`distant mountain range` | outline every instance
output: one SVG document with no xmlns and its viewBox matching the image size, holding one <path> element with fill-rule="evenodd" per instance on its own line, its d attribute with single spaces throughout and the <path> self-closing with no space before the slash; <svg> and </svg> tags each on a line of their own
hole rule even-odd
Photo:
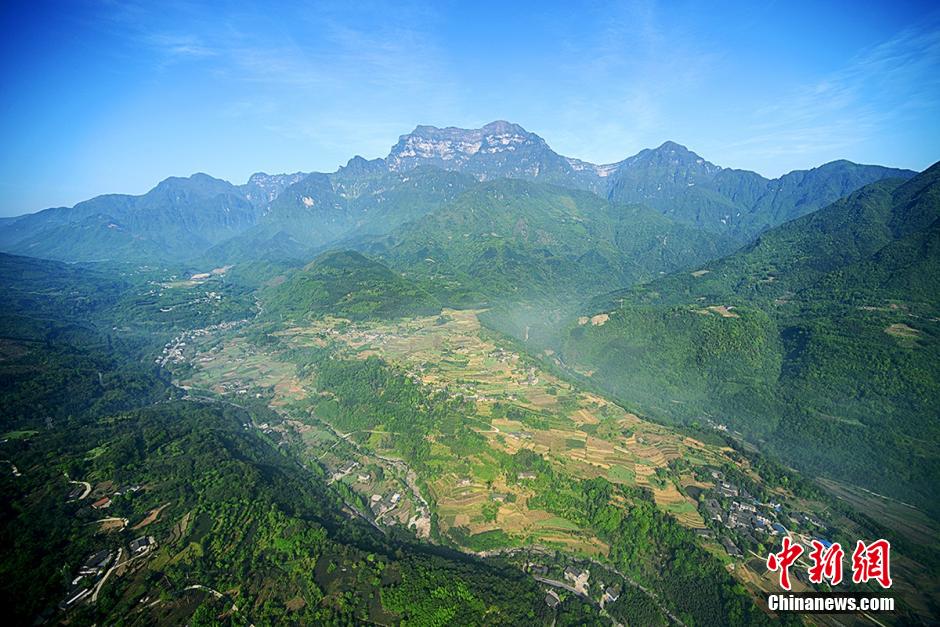
<svg viewBox="0 0 940 627">
<path fill-rule="evenodd" d="M 613 202 L 640 203 L 659 210 L 679 221 L 716 231 L 734 233 L 745 239 L 765 229 L 820 208 L 869 183 L 889 177 L 911 178 L 913 171 L 835 161 L 810 170 L 798 170 L 771 181 L 752 171 L 728 169 L 712 164 L 682 145 L 669 141 L 654 149 L 647 149 L 617 163 L 598 165 L 562 156 L 554 152 L 542 138 L 515 124 L 499 121 L 474 130 L 420 126 L 412 133 L 401 137 L 386 160 L 387 168 L 403 172 L 423 165 L 469 173 L 479 180 L 515 178 L 544 182 L 591 191 Z"/>
<path fill-rule="evenodd" d="M 37 616 L 43 602 L 66 598 L 62 563 L 80 564 L 91 549 L 86 505 L 64 499 L 77 482 L 147 485 L 132 501 L 117 500 L 115 514 L 144 519 L 166 547 L 120 587 L 71 616 L 90 622 L 115 608 L 137 608 L 148 581 L 203 581 L 243 608 L 257 598 L 275 620 L 291 620 L 303 608 L 331 611 L 337 598 L 382 599 L 396 614 L 364 611 L 349 620 L 450 622 L 464 610 L 408 614 L 403 608 L 440 595 L 473 600 L 478 622 L 521 624 L 543 612 L 548 625 L 564 615 L 542 602 L 545 589 L 503 560 L 494 571 L 477 559 L 446 565 L 455 546 L 481 551 L 542 539 L 616 564 L 634 580 L 604 612 L 630 606 L 630 623 L 652 624 L 649 601 L 671 608 L 659 623 L 732 624 L 768 621 L 721 562 L 693 544 L 701 531 L 738 549 L 763 552 L 773 537 L 700 518 L 713 475 L 777 510 L 789 530 L 844 543 L 861 538 L 890 537 L 906 574 L 933 573 L 940 561 L 926 517 L 940 516 L 936 493 L 940 473 L 940 162 L 921 173 L 839 161 L 769 180 L 753 172 L 721 168 L 672 141 L 613 164 L 597 165 L 558 155 L 538 136 L 505 121 L 474 130 L 421 126 L 400 138 L 385 159 L 353 158 L 334 173 L 255 174 L 242 186 L 201 174 L 167 179 L 142 196 L 104 195 L 78 204 L 0 220 L 0 279 L 4 333 L 0 367 L 10 461 L 9 483 L 13 573 L 37 559 L 36 597 L 14 615 Z M 447 498 L 460 480 L 461 515 L 426 500 L 433 550 L 416 550 L 405 524 L 428 492 Z M 376 534 L 366 498 L 408 486 L 392 532 Z M 508 534 L 498 516 L 521 504 L 543 510 L 546 536 L 527 526 Z M 295 449 L 293 435 L 277 448 L 267 420 L 280 430 L 292 416 L 323 449 Z M 325 488 L 328 475 L 356 458 L 371 484 L 331 481 L 344 500 Z M 635 457 L 614 476 L 592 463 L 605 448 Z M 244 400 L 221 405 L 187 402 L 173 379 L 201 401 L 222 389 Z M 788 469 L 791 465 L 846 497 L 844 507 Z M 370 450 L 395 454 L 394 475 L 367 461 Z M 266 574 L 249 586 L 230 589 L 231 570 Z M 22 577 L 8 577 L 12 599 L 22 599 Z M 456 517 L 483 521 L 497 523 L 471 532 Z M 585 625 L 592 617 L 579 609 L 564 620 Z M 196 606 L 167 588 L 160 597 Z M 179 611 L 153 605 L 158 621 Z M 216 573 L 223 584 L 189 574 Z"/>
<path fill-rule="evenodd" d="M 192 262 L 207 260 L 226 262 L 254 259 L 308 260 L 316 251 L 347 241 L 384 235 L 455 200 L 481 183 L 508 177 L 590 192 L 611 204 L 641 204 L 665 214 L 671 220 L 744 243 L 763 230 L 818 209 L 868 183 L 887 178 L 910 178 L 914 172 L 839 161 L 769 181 L 754 172 L 724 169 L 671 141 L 614 164 L 597 165 L 559 155 L 540 137 L 515 124 L 499 121 L 474 130 L 421 126 L 399 139 L 385 159 L 368 160 L 357 156 L 333 173 L 256 174 L 240 187 L 201 173 L 187 178 L 168 178 L 143 196 L 103 195 L 69 208 L 56 208 L 0 221 L 0 251 L 67 261 Z"/>
</svg>

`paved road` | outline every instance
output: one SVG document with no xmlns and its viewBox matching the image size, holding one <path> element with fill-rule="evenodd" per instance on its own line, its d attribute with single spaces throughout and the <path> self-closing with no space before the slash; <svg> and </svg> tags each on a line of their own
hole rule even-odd
<svg viewBox="0 0 940 627">
<path fill-rule="evenodd" d="M 575 588 L 563 582 L 558 581 L 545 578 L 535 575 L 532 576 L 537 581 L 544 583 L 553 587 L 561 588 L 569 591 L 579 595 L 583 597 L 585 596 Z"/>
<path fill-rule="evenodd" d="M 118 548 L 117 555 L 115 561 L 95 587 L 91 597 L 91 602 L 95 604 L 99 593 L 104 584 L 111 574 L 118 566 L 123 552 L 123 548 Z"/>
<path fill-rule="evenodd" d="M 84 486 L 85 490 L 82 495 L 75 500 L 82 500 L 86 498 L 91 493 L 92 487 L 89 482 L 81 481 L 69 480 L 69 484 L 76 484 Z"/>
<path fill-rule="evenodd" d="M 194 585 L 187 586 L 184 590 L 193 590 L 197 589 L 206 591 L 212 594 L 217 598 L 222 598 L 223 594 L 220 592 L 209 587 L 199 584 L 192 584 Z"/>
</svg>

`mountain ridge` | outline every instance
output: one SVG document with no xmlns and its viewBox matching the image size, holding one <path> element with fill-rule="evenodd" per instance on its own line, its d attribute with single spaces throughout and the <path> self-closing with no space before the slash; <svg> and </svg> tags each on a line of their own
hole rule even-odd
<svg viewBox="0 0 940 627">
<path fill-rule="evenodd" d="M 99 260 L 103 241 L 115 251 L 112 260 L 192 262 L 219 246 L 251 260 L 254 238 L 261 237 L 264 254 L 278 256 L 274 235 L 283 230 L 300 244 L 285 251 L 289 257 L 306 248 L 324 247 L 360 232 L 382 234 L 454 197 L 441 185 L 463 188 L 472 182 L 506 178 L 528 180 L 591 192 L 613 203 L 643 204 L 676 221 L 701 229 L 732 236 L 742 245 L 767 228 L 815 210 L 873 181 L 891 177 L 909 178 L 913 172 L 838 160 L 809 170 L 796 170 L 776 179 L 767 179 L 752 171 L 722 168 L 672 140 L 612 164 L 599 165 L 557 154 L 544 139 L 515 123 L 499 120 L 477 129 L 423 125 L 400 137 L 385 158 L 368 160 L 356 155 L 333 173 L 254 174 L 241 186 L 199 172 L 188 177 L 168 177 L 143 195 L 105 194 L 66 208 L 53 208 L 0 221 L 0 250 L 68 261 Z M 446 175 L 419 175 L 423 187 L 408 186 L 416 172 L 436 169 L 469 178 L 458 181 Z M 112 223 L 123 229 L 124 238 L 105 231 Z M 101 216 L 96 227 L 90 217 Z M 390 203 L 388 193 L 398 194 Z"/>
</svg>

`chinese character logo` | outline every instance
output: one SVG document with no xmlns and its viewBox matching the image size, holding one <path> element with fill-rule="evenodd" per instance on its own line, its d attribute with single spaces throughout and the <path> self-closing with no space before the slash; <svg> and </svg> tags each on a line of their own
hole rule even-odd
<svg viewBox="0 0 940 627">
<path fill-rule="evenodd" d="M 890 543 L 886 540 L 880 539 L 867 545 L 860 539 L 852 556 L 853 578 L 853 583 L 863 583 L 873 579 L 886 589 L 891 587 L 892 581 L 890 574 Z"/>
<path fill-rule="evenodd" d="M 817 540 L 812 540 L 813 550 L 808 554 L 812 564 L 808 572 L 810 582 L 818 584 L 822 583 L 825 578 L 832 586 L 837 585 L 843 580 L 842 561 L 845 554 L 839 543 L 831 544 L 827 549 L 823 543 Z"/>
<path fill-rule="evenodd" d="M 852 581 L 857 584 L 874 580 L 886 589 L 892 586 L 892 580 L 890 572 L 890 541 L 880 539 L 867 544 L 859 539 L 852 555 Z M 834 587 L 842 582 L 844 551 L 839 543 L 830 543 L 818 540 L 811 540 L 812 549 L 808 555 L 811 564 L 808 569 L 809 581 L 817 585 L 827 581 Z M 778 553 L 771 553 L 766 560 L 767 568 L 771 571 L 779 571 L 779 583 L 781 588 L 788 591 L 792 589 L 788 570 L 804 552 L 804 547 L 791 541 L 790 537 L 784 537 L 782 541 L 782 550 Z"/>
<path fill-rule="evenodd" d="M 767 559 L 767 568 L 771 571 L 780 571 L 780 586 L 785 590 L 791 590 L 791 586 L 789 576 L 789 567 L 803 554 L 804 548 L 798 544 L 792 544 L 789 537 L 784 537 L 782 542 L 783 550 L 779 553 L 771 553 Z"/>
</svg>

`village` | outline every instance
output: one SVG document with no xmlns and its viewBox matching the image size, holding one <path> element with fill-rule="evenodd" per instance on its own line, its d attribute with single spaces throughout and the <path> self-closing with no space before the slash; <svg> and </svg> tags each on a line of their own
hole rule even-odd
<svg viewBox="0 0 940 627">
<path fill-rule="evenodd" d="M 703 491 L 700 496 L 699 509 L 709 528 L 696 529 L 696 534 L 705 540 L 718 541 L 731 558 L 745 558 L 749 555 L 764 559 L 770 551 L 778 550 L 783 538 L 787 537 L 794 543 L 803 546 L 805 557 L 813 550 L 812 541 L 817 541 L 827 549 L 833 543 L 823 536 L 829 525 L 815 515 L 788 509 L 781 503 L 774 501 L 762 503 L 744 487 L 725 477 L 724 473 L 716 469 L 708 469 L 709 477 L 715 481 L 714 489 Z M 804 568 L 793 570 L 796 577 L 806 585 L 811 585 Z M 804 560 L 801 565 L 809 567 Z"/>
<path fill-rule="evenodd" d="M 330 483 L 343 485 L 367 507 L 372 522 L 387 527 L 398 526 L 409 530 L 419 538 L 429 539 L 431 525 L 430 508 L 415 485 L 409 485 L 409 480 L 414 481 L 413 473 L 400 461 L 376 456 L 365 456 L 360 458 L 362 462 L 354 460 L 332 461 L 325 464 L 330 472 Z"/>
<path fill-rule="evenodd" d="M 67 593 L 58 605 L 60 610 L 66 611 L 85 601 L 95 603 L 102 588 L 113 573 L 120 575 L 128 568 L 131 562 L 148 555 L 158 546 L 155 537 L 146 534 L 136 535 L 145 527 L 155 521 L 164 506 L 150 512 L 140 522 L 129 528 L 129 519 L 116 516 L 94 517 L 108 512 L 120 498 L 135 494 L 144 488 L 138 484 L 125 484 L 115 489 L 110 482 L 102 482 L 93 487 L 89 482 L 68 479 L 70 485 L 74 485 L 65 496 L 66 501 L 71 503 L 92 501 L 75 512 L 78 517 L 94 518 L 85 524 L 97 526 L 96 536 L 105 535 L 102 541 L 105 546 L 89 555 L 73 574 Z M 125 544 L 114 532 L 134 531 L 133 538 Z"/>
<path fill-rule="evenodd" d="M 181 333 L 166 343 L 160 355 L 154 359 L 154 362 L 162 367 L 166 367 L 171 364 L 186 363 L 185 351 L 188 343 L 197 338 L 206 338 L 216 333 L 228 331 L 248 322 L 247 318 L 241 320 L 229 321 L 197 329 L 188 330 Z"/>
</svg>

